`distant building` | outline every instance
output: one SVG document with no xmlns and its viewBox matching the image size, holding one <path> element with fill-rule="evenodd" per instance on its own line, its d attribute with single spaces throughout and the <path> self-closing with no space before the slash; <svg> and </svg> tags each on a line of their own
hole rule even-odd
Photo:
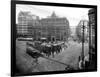
<svg viewBox="0 0 100 77">
<path fill-rule="evenodd" d="M 87 20 L 80 20 L 80 21 L 77 27 L 76 28 L 76 35 L 78 36 L 79 40 L 83 41 L 82 40 L 83 36 L 83 24 L 84 26 L 84 40 L 86 40 L 88 38 L 89 34 L 89 21 Z"/>
<path fill-rule="evenodd" d="M 40 36 L 38 37 L 46 37 L 48 40 L 53 41 L 59 40 L 62 41 L 60 40 L 65 41 L 68 39 L 69 35 L 69 20 L 68 22 L 67 18 L 63 17 L 60 17 L 56 16 L 55 12 L 53 12 L 52 15 L 47 18 L 44 18 L 40 20 L 41 26 L 39 32 L 40 30 Z"/>
<path fill-rule="evenodd" d="M 77 40 L 76 31 L 76 26 L 70 26 L 70 37 L 67 39 L 72 40 Z"/>
<path fill-rule="evenodd" d="M 84 26 L 84 34 L 87 35 L 88 35 L 88 31 L 89 27 L 88 28 L 89 24 L 88 20 L 81 20 L 78 25 L 79 27 L 79 29 L 82 35 L 83 29 L 83 24 Z"/>
<path fill-rule="evenodd" d="M 70 26 L 71 31 L 69 32 L 71 33 L 70 36 L 75 36 L 76 34 L 76 26 Z"/>
<path fill-rule="evenodd" d="M 33 35 L 32 32 L 33 31 L 32 28 L 37 22 L 36 23 L 36 19 L 38 19 L 40 18 L 36 16 L 31 14 L 30 12 L 25 12 L 21 11 L 18 15 L 18 19 L 17 30 L 17 35 L 20 36 L 32 36 Z"/>
</svg>

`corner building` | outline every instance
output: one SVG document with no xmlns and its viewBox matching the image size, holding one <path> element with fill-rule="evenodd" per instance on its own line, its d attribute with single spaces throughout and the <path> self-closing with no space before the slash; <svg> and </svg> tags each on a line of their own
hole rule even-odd
<svg viewBox="0 0 100 77">
<path fill-rule="evenodd" d="M 64 17 L 60 17 L 56 16 L 55 12 L 53 12 L 51 16 L 47 18 L 44 18 L 40 20 L 40 24 L 35 27 L 36 28 L 37 26 L 37 31 L 34 32 L 37 32 L 37 35 L 35 36 L 39 37 L 37 39 L 44 37 L 46 38 L 50 41 L 67 41 L 69 36 L 69 32 L 70 34 L 69 30 L 70 32 L 69 28 L 70 30 L 69 25 L 69 21 Z"/>
</svg>

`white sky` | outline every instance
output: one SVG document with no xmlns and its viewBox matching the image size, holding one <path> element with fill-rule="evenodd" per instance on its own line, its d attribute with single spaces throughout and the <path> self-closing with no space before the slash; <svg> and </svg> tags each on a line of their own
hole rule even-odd
<svg viewBox="0 0 100 77">
<path fill-rule="evenodd" d="M 21 11 L 29 11 L 33 14 L 40 17 L 41 18 L 46 18 L 46 17 L 51 15 L 53 11 L 55 12 L 57 16 L 62 17 L 66 17 L 69 21 L 70 26 L 74 26 L 74 27 L 78 25 L 78 24 L 81 19 L 85 19 L 88 20 L 88 10 L 91 8 L 79 8 L 65 7 L 52 6 L 48 6 L 34 5 L 24 5 L 20 4 L 22 5 L 18 4 L 16 6 L 16 23 L 18 23 L 18 13 Z"/>
</svg>

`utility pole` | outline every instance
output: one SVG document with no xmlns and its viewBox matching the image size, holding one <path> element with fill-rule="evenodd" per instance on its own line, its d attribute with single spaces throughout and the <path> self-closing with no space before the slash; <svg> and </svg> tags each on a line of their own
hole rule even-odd
<svg viewBox="0 0 100 77">
<path fill-rule="evenodd" d="M 82 31 L 82 37 L 83 35 L 82 40 L 82 51 L 81 55 L 82 65 L 83 70 L 84 68 L 84 33 L 85 25 L 84 27 L 84 22 L 83 20 Z"/>
</svg>

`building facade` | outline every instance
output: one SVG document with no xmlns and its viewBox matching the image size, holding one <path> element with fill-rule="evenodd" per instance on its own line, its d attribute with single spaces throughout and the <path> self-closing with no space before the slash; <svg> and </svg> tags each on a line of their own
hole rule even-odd
<svg viewBox="0 0 100 77">
<path fill-rule="evenodd" d="M 69 21 L 64 17 L 61 18 L 61 17 L 56 16 L 56 15 L 53 11 L 52 15 L 46 18 L 42 18 L 39 22 L 41 22 L 37 24 L 34 28 L 36 30 L 33 30 L 35 33 L 36 38 L 34 38 L 38 40 L 43 37 L 44 37 L 48 39 L 50 41 L 56 41 L 57 40 L 62 41 L 60 40 L 66 41 L 68 39 L 70 31 L 69 33 Z"/>
<path fill-rule="evenodd" d="M 57 15 L 53 12 L 52 15 L 46 18 L 39 19 L 39 17 L 31 14 L 28 12 L 20 12 L 18 16 L 18 21 L 17 30 L 17 34 L 22 36 L 33 37 L 34 40 L 40 40 L 41 38 L 45 38 L 49 41 L 57 41 L 55 40 L 63 41 L 61 40 L 66 41 L 68 38 L 70 33 L 69 30 L 70 32 L 69 28 L 70 30 L 69 25 L 69 21 L 66 19 L 68 18 L 62 17 L 55 16 Z"/>
<path fill-rule="evenodd" d="M 33 34 L 32 35 L 33 31 L 32 33 L 33 29 L 32 30 L 33 26 L 37 23 L 36 19 L 37 20 L 40 18 L 36 16 L 31 14 L 30 12 L 25 12 L 21 11 L 18 16 L 18 20 L 17 29 L 17 35 L 20 36 L 25 36 L 23 37 L 28 36 L 32 36 Z"/>
<path fill-rule="evenodd" d="M 92 66 L 92 68 L 96 68 L 96 61 L 95 63 L 96 59 L 95 61 L 96 57 L 96 44 L 95 43 L 96 39 L 96 35 L 95 37 L 96 33 L 96 9 L 90 9 L 88 13 L 89 19 L 89 54 L 90 58 L 89 56 L 90 63 Z"/>
</svg>

